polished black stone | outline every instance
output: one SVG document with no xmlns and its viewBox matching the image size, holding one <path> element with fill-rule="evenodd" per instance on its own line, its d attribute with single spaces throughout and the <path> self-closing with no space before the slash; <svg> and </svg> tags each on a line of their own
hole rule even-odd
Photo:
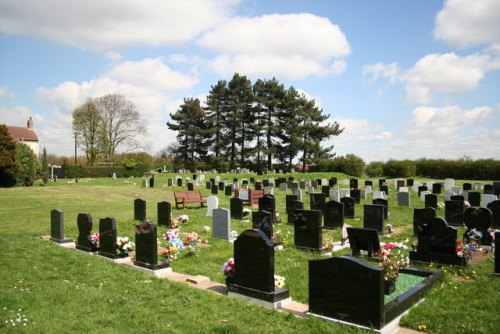
<svg viewBox="0 0 500 334">
<path fill-rule="evenodd" d="M 417 236 L 420 231 L 422 230 L 423 226 L 424 225 L 428 223 L 431 219 L 436 217 L 436 209 L 432 208 L 416 208 L 414 209 L 413 218 L 413 232 L 414 236 Z"/>
<path fill-rule="evenodd" d="M 254 229 L 258 229 L 264 232 L 266 236 L 270 239 L 272 239 L 273 229 L 272 216 L 271 212 L 265 211 L 258 211 L 256 212 L 252 212 L 252 228 Z"/>
<path fill-rule="evenodd" d="M 212 183 L 211 193 L 212 195 L 216 195 L 218 194 L 218 190 L 219 190 L 218 186 L 214 183 L 213 185 Z"/>
<path fill-rule="evenodd" d="M 351 190 L 350 191 L 350 197 L 354 198 L 356 204 L 360 204 L 361 196 L 361 191 L 358 189 L 353 189 Z"/>
<path fill-rule="evenodd" d="M 425 208 L 433 208 L 437 210 L 437 208 L 438 198 L 436 194 L 429 194 L 425 195 Z"/>
<path fill-rule="evenodd" d="M 464 191 L 468 191 L 472 190 L 472 184 L 470 183 L 464 183 L 462 187 Z"/>
<path fill-rule="evenodd" d="M 98 254 L 113 259 L 118 257 L 116 253 L 117 232 L 115 219 L 111 217 L 107 217 L 99 220 L 99 237 L 100 235 L 99 245 L 100 245 Z"/>
<path fill-rule="evenodd" d="M 365 180 L 365 187 L 368 186 L 372 186 L 373 188 L 373 182 L 370 180 Z"/>
<path fill-rule="evenodd" d="M 383 205 L 374 204 L 370 205 L 363 205 L 364 213 L 364 217 L 363 221 L 364 223 L 363 227 L 369 229 L 373 229 L 377 230 L 378 234 L 383 234 L 385 229 L 384 228 L 384 214 L 385 208 Z"/>
<path fill-rule="evenodd" d="M 471 239 L 470 236 L 470 231 L 474 229 L 477 232 L 482 235 L 481 240 L 474 240 L 482 245 L 487 246 L 492 246 L 492 237 L 488 231 L 491 227 L 493 219 L 492 212 L 487 208 L 481 208 L 469 207 L 464 211 L 463 218 L 465 224 L 467 229 L 463 236 L 464 242 L 469 243 Z"/>
<path fill-rule="evenodd" d="M 172 212 L 171 203 L 166 201 L 161 201 L 163 202 L 158 202 L 157 207 L 157 209 L 158 225 L 170 227 L 171 225 L 171 220 Z"/>
<path fill-rule="evenodd" d="M 243 219 L 243 200 L 235 197 L 230 199 L 230 214 L 231 218 L 238 219 L 240 220 Z"/>
<path fill-rule="evenodd" d="M 323 210 L 323 207 L 326 201 L 326 197 L 324 193 L 310 193 L 310 209 L 313 210 Z"/>
<path fill-rule="evenodd" d="M 451 197 L 450 195 L 450 200 L 453 201 L 461 201 L 463 202 L 465 198 L 463 195 L 452 195 Z"/>
<path fill-rule="evenodd" d="M 426 191 L 428 190 L 427 186 L 418 186 L 418 197 L 420 197 L 421 192 Z"/>
<path fill-rule="evenodd" d="M 225 183 L 223 182 L 219 182 L 218 185 L 218 190 L 220 191 L 224 191 Z"/>
<path fill-rule="evenodd" d="M 471 206 L 475 206 L 478 207 L 480 206 L 481 198 L 481 194 L 480 192 L 476 192 L 472 191 L 468 193 L 468 201 Z"/>
<path fill-rule="evenodd" d="M 321 192 L 327 197 L 329 196 L 330 188 L 331 187 L 327 185 L 323 185 L 321 188 Z"/>
<path fill-rule="evenodd" d="M 231 185 L 227 185 L 229 186 L 226 186 L 224 190 L 225 192 L 225 196 L 232 196 L 233 190 L 233 186 Z"/>
<path fill-rule="evenodd" d="M 409 187 L 413 187 L 414 183 L 414 179 L 407 179 L 407 186 Z"/>
<path fill-rule="evenodd" d="M 344 217 L 347 218 L 354 219 L 355 217 L 355 202 L 354 198 L 350 197 L 344 197 L 340 199 L 340 202 L 344 204 Z"/>
<path fill-rule="evenodd" d="M 298 200 L 295 200 L 290 203 L 290 210 L 288 213 L 287 217 L 288 217 L 287 222 L 288 223 L 286 224 L 293 225 L 296 218 L 296 210 L 303 210 L 304 208 L 304 204 L 303 202 Z"/>
<path fill-rule="evenodd" d="M 384 207 L 384 219 L 387 220 L 388 218 L 389 208 L 388 204 L 388 200 L 386 199 L 381 198 L 377 198 L 372 200 L 372 204 L 379 205 L 385 206 Z"/>
<path fill-rule="evenodd" d="M 66 243 L 74 241 L 72 240 L 74 239 L 65 238 L 64 233 L 64 216 L 62 211 L 58 209 L 54 209 L 52 210 L 51 211 L 51 240 L 57 243 Z"/>
<path fill-rule="evenodd" d="M 483 194 L 494 194 L 493 185 L 491 184 L 485 184 L 483 188 Z"/>
<path fill-rule="evenodd" d="M 212 182 L 210 181 L 206 181 L 206 189 L 211 190 L 212 188 Z"/>
<path fill-rule="evenodd" d="M 259 199 L 258 205 L 259 211 L 263 211 L 268 212 L 271 214 L 271 222 L 274 223 L 274 219 L 276 215 L 276 209 L 275 198 L 273 195 L 267 194 L 260 198 Z"/>
<path fill-rule="evenodd" d="M 194 189 L 194 184 L 190 182 L 188 184 L 187 182 L 187 187 L 188 191 L 193 191 Z"/>
<path fill-rule="evenodd" d="M 274 281 L 274 244 L 261 230 L 255 229 L 243 231 L 234 242 L 234 251 L 235 271 L 234 284 L 229 286 L 229 290 L 240 294 L 270 302 L 275 302 L 289 297 L 288 290 L 275 288 Z"/>
<path fill-rule="evenodd" d="M 168 261 L 158 261 L 157 229 L 156 225 L 150 222 L 145 222 L 135 226 L 135 233 L 136 257 L 134 263 L 134 265 L 153 270 L 165 268 L 169 266 Z"/>
<path fill-rule="evenodd" d="M 380 191 L 382 191 L 386 193 L 387 196 L 389 193 L 389 189 L 387 185 L 383 185 L 380 187 Z"/>
<path fill-rule="evenodd" d="M 91 235 L 93 223 L 91 215 L 87 213 L 79 213 L 77 217 L 77 224 L 79 232 L 76 245 L 76 248 L 83 251 L 89 252 L 96 251 L 92 245 L 91 239 Z"/>
<path fill-rule="evenodd" d="M 500 229 L 500 200 L 496 200 L 487 204 L 487 208 L 492 212 L 492 228 L 496 229 Z"/>
<path fill-rule="evenodd" d="M 294 209 L 292 206 L 292 202 L 294 201 L 298 201 L 299 199 L 300 198 L 296 195 L 286 195 L 285 197 L 286 209 L 286 213 L 290 213 Z M 301 207 L 300 209 L 302 209 Z"/>
<path fill-rule="evenodd" d="M 154 175 L 149 179 L 149 187 L 154 188 L 155 184 L 155 180 Z"/>
<path fill-rule="evenodd" d="M 138 198 L 134 200 L 134 220 L 137 220 L 142 222 L 146 221 L 146 201 L 140 198 Z"/>
<path fill-rule="evenodd" d="M 322 224 L 322 212 L 317 210 L 296 210 L 296 218 L 294 224 L 294 244 L 296 248 L 303 249 L 307 249 L 321 251 L 322 247 L 322 234 L 321 230 Z"/>
<path fill-rule="evenodd" d="M 323 228 L 327 229 L 342 228 L 344 224 L 344 204 L 340 202 L 334 201 L 330 201 L 325 203 L 323 211 L 324 220 L 324 224 Z"/>
<path fill-rule="evenodd" d="M 328 184 L 331 188 L 332 187 L 337 184 L 337 178 L 332 177 L 332 178 L 329 179 Z"/>
<path fill-rule="evenodd" d="M 182 187 L 183 182 L 182 178 L 178 178 L 177 181 L 177 185 L 178 187 Z"/>
<path fill-rule="evenodd" d="M 463 220 L 464 204 L 463 200 L 461 201 L 451 200 L 449 201 L 445 201 L 445 219 L 448 224 L 452 226 L 462 226 L 463 224 Z"/>
<path fill-rule="evenodd" d="M 356 179 L 350 179 L 349 182 L 349 188 L 352 189 L 358 189 L 358 180 Z"/>
<path fill-rule="evenodd" d="M 375 252 L 378 252 L 380 248 L 379 235 L 378 231 L 376 229 L 347 227 L 347 230 L 349 242 L 352 252 L 352 256 L 358 256 L 361 254 L 361 250 L 368 252 L 368 257 L 373 257 Z"/>
<path fill-rule="evenodd" d="M 254 189 L 257 190 L 262 190 L 262 183 L 260 182 L 255 182 L 254 185 Z"/>
<path fill-rule="evenodd" d="M 441 194 L 442 190 L 442 186 L 441 183 L 433 183 L 432 188 L 432 193 L 435 194 Z"/>
</svg>

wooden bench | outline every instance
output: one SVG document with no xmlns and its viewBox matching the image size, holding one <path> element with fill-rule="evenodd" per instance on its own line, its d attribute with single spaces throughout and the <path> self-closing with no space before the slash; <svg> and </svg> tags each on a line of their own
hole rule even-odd
<svg viewBox="0 0 500 334">
<path fill-rule="evenodd" d="M 200 191 L 188 190 L 184 190 L 186 191 L 174 191 L 174 197 L 176 205 L 176 209 L 179 209 L 179 205 L 182 204 L 182 209 L 183 207 L 184 209 L 186 204 L 195 203 L 200 203 L 202 208 L 204 205 L 205 202 L 206 204 L 206 199 L 204 199 Z"/>
<path fill-rule="evenodd" d="M 245 205 L 254 206 L 258 205 L 259 201 L 259 199 L 263 197 L 264 195 L 264 190 L 256 190 L 248 189 L 248 198 L 242 198 L 243 202 Z M 241 198 L 239 194 L 239 192 L 244 190 L 238 190 L 237 188 L 236 192 L 235 197 Z"/>
</svg>

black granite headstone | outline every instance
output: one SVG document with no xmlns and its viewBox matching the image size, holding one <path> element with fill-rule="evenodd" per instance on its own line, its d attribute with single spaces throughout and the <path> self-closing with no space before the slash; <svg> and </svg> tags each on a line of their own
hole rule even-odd
<svg viewBox="0 0 500 334">
<path fill-rule="evenodd" d="M 88 252 L 96 251 L 92 244 L 91 239 L 91 235 L 92 227 L 93 223 L 91 215 L 87 213 L 79 213 L 77 217 L 77 224 L 79 232 L 76 245 L 77 249 Z"/>
<path fill-rule="evenodd" d="M 365 182 L 365 187 L 368 186 L 374 187 L 373 186 L 373 181 L 369 180 L 365 180 L 364 184 Z"/>
<path fill-rule="evenodd" d="M 225 187 L 225 196 L 232 196 L 233 188 L 233 186 L 231 185 L 229 185 Z"/>
<path fill-rule="evenodd" d="M 293 200 L 292 202 L 291 200 L 290 207 L 289 205 L 290 211 L 288 212 L 287 219 L 287 224 L 292 225 L 293 225 L 296 218 L 296 214 L 297 210 L 303 210 L 304 208 L 304 203 L 301 201 L 297 200 Z"/>
<path fill-rule="evenodd" d="M 432 193 L 435 194 L 441 194 L 442 188 L 442 187 L 441 183 L 433 183 L 432 188 Z"/>
<path fill-rule="evenodd" d="M 350 191 L 350 197 L 354 198 L 356 204 L 360 204 L 361 196 L 361 191 L 358 189 L 353 189 L 351 190 Z"/>
<path fill-rule="evenodd" d="M 433 208 L 437 210 L 437 206 L 438 198 L 436 194 L 429 194 L 425 195 L 425 208 Z"/>
<path fill-rule="evenodd" d="M 500 200 L 496 200 L 487 204 L 487 208 L 492 212 L 492 228 L 495 229 L 500 229 Z"/>
<path fill-rule="evenodd" d="M 465 224 L 467 229 L 463 236 L 464 242 L 468 243 L 473 240 L 484 246 L 491 246 L 493 241 L 489 231 L 488 231 L 491 227 L 493 218 L 492 213 L 488 208 L 481 208 L 469 207 L 464 211 L 463 218 Z M 474 230 L 475 233 L 470 233 Z"/>
<path fill-rule="evenodd" d="M 462 187 L 464 191 L 468 191 L 472 190 L 472 184 L 470 183 L 464 183 Z"/>
<path fill-rule="evenodd" d="M 450 200 L 455 201 L 462 201 L 463 203 L 464 199 L 464 196 L 462 195 L 452 195 L 451 197 L 450 195 Z"/>
<path fill-rule="evenodd" d="M 138 198 L 134 200 L 134 220 L 140 221 L 144 222 L 146 219 L 146 201 L 140 198 Z"/>
<path fill-rule="evenodd" d="M 427 224 L 431 219 L 436 217 L 436 209 L 432 208 L 416 208 L 414 209 L 413 220 L 413 232 L 414 236 L 417 236 L 420 231 L 422 231 L 423 225 Z"/>
<path fill-rule="evenodd" d="M 349 182 L 349 188 L 352 189 L 358 189 L 358 180 L 356 179 L 350 179 Z"/>
<path fill-rule="evenodd" d="M 193 191 L 194 189 L 194 184 L 190 182 L 188 184 L 187 182 L 187 187 L 188 191 Z"/>
<path fill-rule="evenodd" d="M 418 197 L 420 197 L 421 192 L 426 191 L 428 190 L 427 186 L 418 186 Z"/>
<path fill-rule="evenodd" d="M 494 195 L 498 196 L 496 197 L 500 196 L 500 181 L 494 181 L 492 185 L 493 187 L 493 191 Z"/>
<path fill-rule="evenodd" d="M 211 193 L 211 194 L 216 195 L 218 194 L 218 190 L 219 190 L 218 186 L 216 184 L 212 184 Z"/>
<path fill-rule="evenodd" d="M 230 201 L 230 214 L 231 218 L 238 219 L 240 220 L 243 219 L 243 200 L 239 198 L 231 198 Z"/>
<path fill-rule="evenodd" d="M 384 234 L 384 215 L 385 207 L 382 205 L 373 204 L 371 205 L 364 205 L 364 228 L 369 229 L 373 229 L 377 230 L 378 234 Z"/>
<path fill-rule="evenodd" d="M 225 183 L 223 182 L 219 182 L 218 185 L 218 190 L 220 191 L 224 191 Z"/>
<path fill-rule="evenodd" d="M 235 271 L 234 284 L 229 286 L 229 291 L 270 302 L 277 302 L 290 296 L 287 289 L 275 288 L 274 279 L 274 245 L 271 240 L 261 231 L 257 229 L 243 231 L 234 242 L 234 258 L 236 269 Z"/>
<path fill-rule="evenodd" d="M 163 202 L 158 202 L 157 207 L 157 209 L 158 225 L 170 227 L 171 225 L 171 218 L 172 214 L 171 203 L 166 201 L 161 201 Z"/>
<path fill-rule="evenodd" d="M 344 217 L 347 218 L 354 219 L 355 217 L 355 202 L 354 198 L 350 197 L 344 197 L 340 199 L 340 202 L 344 204 Z"/>
<path fill-rule="evenodd" d="M 310 193 L 310 209 L 313 210 L 322 210 L 326 200 L 326 197 L 324 193 Z"/>
<path fill-rule="evenodd" d="M 493 185 L 491 184 L 485 184 L 483 188 L 483 194 L 494 194 Z"/>
<path fill-rule="evenodd" d="M 468 193 L 468 201 L 471 206 L 479 207 L 481 204 L 481 193 L 479 192 L 474 192 L 472 191 Z"/>
<path fill-rule="evenodd" d="M 256 212 L 252 212 L 252 228 L 254 229 L 258 229 L 264 232 L 267 237 L 272 240 L 273 228 L 272 218 L 272 214 L 270 212 L 266 211 L 258 211 Z"/>
<path fill-rule="evenodd" d="M 158 261 L 157 229 L 156 225 L 150 222 L 145 222 L 135 226 L 135 233 L 136 257 L 134 263 L 134 265 L 153 270 L 165 268 L 169 266 L 169 263 L 165 261 Z"/>
<path fill-rule="evenodd" d="M 64 235 L 64 218 L 63 213 L 61 210 L 57 209 L 53 209 L 52 211 L 51 209 L 51 236 L 50 240 L 51 240 L 57 243 L 64 243 L 73 242 L 73 239 L 65 238 Z"/>
<path fill-rule="evenodd" d="M 182 187 L 183 182 L 182 178 L 177 178 L 177 185 L 178 187 Z"/>
<path fill-rule="evenodd" d="M 268 187 L 269 185 L 269 180 L 268 179 L 264 179 L 262 182 L 262 186 L 264 187 Z"/>
<path fill-rule="evenodd" d="M 386 199 L 381 198 L 377 198 L 372 200 L 372 204 L 379 205 L 380 205 L 384 206 L 384 219 L 387 220 L 388 218 L 389 209 L 388 204 L 388 200 Z"/>
<path fill-rule="evenodd" d="M 299 200 L 298 196 L 296 195 L 287 195 L 285 196 L 286 200 L 286 213 L 290 213 L 292 210 L 292 201 L 296 201 Z"/>
<path fill-rule="evenodd" d="M 150 188 L 154 188 L 155 184 L 155 180 L 154 175 L 149 179 L 149 186 Z"/>
<path fill-rule="evenodd" d="M 99 255 L 113 259 L 118 257 L 116 251 L 117 243 L 117 237 L 116 222 L 114 218 L 110 217 L 106 217 L 99 220 L 99 242 L 100 248 L 98 254 Z"/>
<path fill-rule="evenodd" d="M 321 189 L 322 189 L 321 192 L 327 197 L 329 196 L 330 186 L 326 185 L 323 185 Z"/>
<path fill-rule="evenodd" d="M 322 215 L 321 211 L 315 210 L 297 210 L 296 215 L 296 219 L 294 223 L 294 244 L 296 248 L 303 249 L 307 249 L 321 251 L 322 247 L 322 234 L 321 230 L 322 220 Z"/>
<path fill-rule="evenodd" d="M 369 257 L 373 257 L 375 253 L 379 251 L 380 247 L 379 235 L 377 229 L 347 227 L 347 230 L 349 242 L 352 252 L 352 256 L 357 256 L 361 255 L 361 250 L 367 251 Z"/>
<path fill-rule="evenodd" d="M 407 186 L 409 187 L 413 187 L 414 183 L 414 179 L 407 179 Z"/>
<path fill-rule="evenodd" d="M 274 219 L 276 215 L 276 209 L 275 198 L 273 195 L 267 194 L 260 198 L 259 197 L 259 201 L 258 205 L 259 211 L 265 211 L 270 213 L 271 215 L 271 222 L 274 223 Z"/>
<path fill-rule="evenodd" d="M 380 179 L 378 180 L 379 190 L 382 186 L 387 185 L 386 180 L 387 179 Z"/>
<path fill-rule="evenodd" d="M 254 185 L 255 190 L 262 190 L 262 183 L 260 182 L 255 182 Z"/>
<path fill-rule="evenodd" d="M 344 224 L 344 204 L 340 202 L 334 201 L 330 201 L 325 203 L 323 211 L 324 219 L 324 226 L 323 228 L 327 229 L 342 228 Z"/>
<path fill-rule="evenodd" d="M 206 181 L 206 189 L 207 189 L 211 190 L 212 188 L 212 182 L 210 181 Z"/>
<path fill-rule="evenodd" d="M 452 226 L 463 226 L 463 222 L 464 202 L 462 201 L 451 200 L 449 201 L 445 201 L 445 219 L 448 224 Z"/>
<path fill-rule="evenodd" d="M 333 177 L 329 179 L 328 185 L 331 187 L 332 187 L 337 184 L 337 178 L 336 178 Z"/>
</svg>

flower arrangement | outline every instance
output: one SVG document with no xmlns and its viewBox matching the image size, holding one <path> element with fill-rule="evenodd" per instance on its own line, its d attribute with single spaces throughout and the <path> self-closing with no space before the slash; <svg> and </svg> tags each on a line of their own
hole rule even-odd
<svg viewBox="0 0 500 334">
<path fill-rule="evenodd" d="M 322 249 L 325 250 L 332 250 L 333 248 L 333 231 L 331 230 L 322 230 Z"/>
<path fill-rule="evenodd" d="M 284 288 L 285 284 L 285 277 L 281 276 L 275 274 L 274 277 L 274 281 L 275 287 L 280 288 Z"/>
<path fill-rule="evenodd" d="M 208 226 L 206 225 L 202 227 L 202 229 L 203 233 L 208 234 L 210 234 L 211 230 L 212 229 Z"/>
<path fill-rule="evenodd" d="M 134 250 L 135 246 L 135 243 L 127 237 L 117 237 L 117 240 L 116 245 L 117 243 L 116 251 L 117 255 L 126 256 L 129 252 Z"/>
<path fill-rule="evenodd" d="M 179 215 L 175 217 L 171 217 L 171 223 L 170 227 L 173 228 L 178 228 L 180 225 L 185 224 L 189 221 L 189 219 L 188 215 L 184 214 L 183 215 Z"/>
<path fill-rule="evenodd" d="M 222 272 L 225 276 L 234 277 L 235 271 L 235 267 L 234 258 L 229 258 L 223 265 L 221 269 Z"/>
<path fill-rule="evenodd" d="M 456 252 L 457 256 L 464 258 L 467 263 L 472 257 L 472 255 L 477 249 L 475 243 L 476 242 L 471 241 L 470 243 L 466 243 L 465 244 L 463 240 L 459 240 L 457 241 Z"/>
<path fill-rule="evenodd" d="M 444 209 L 445 208 L 445 204 L 442 202 L 438 202 L 437 204 L 437 208 L 440 209 Z"/>
<path fill-rule="evenodd" d="M 91 234 L 91 246 L 93 250 L 97 250 L 99 247 L 100 236 L 98 232 Z"/>
<path fill-rule="evenodd" d="M 171 229 L 163 234 L 163 240 L 166 240 L 166 244 L 164 246 L 160 241 L 159 253 L 164 259 L 170 262 L 176 260 L 178 255 L 180 251 L 184 249 L 184 243 L 180 240 L 179 235 L 179 229 Z"/>
<path fill-rule="evenodd" d="M 280 215 L 278 211 L 275 211 L 274 224 L 281 224 L 282 222 Z"/>
<path fill-rule="evenodd" d="M 190 233 L 186 233 L 184 234 L 183 243 L 189 255 L 196 255 L 196 247 L 198 240 L 198 235 L 195 231 Z"/>
<path fill-rule="evenodd" d="M 381 243 L 380 248 L 379 254 L 381 261 L 378 266 L 386 270 L 384 276 L 385 282 L 390 280 L 395 281 L 399 278 L 399 269 L 409 266 L 409 258 L 404 251 L 408 249 L 407 243 L 409 242 L 409 238 L 402 242 L 397 242 Z"/>
</svg>

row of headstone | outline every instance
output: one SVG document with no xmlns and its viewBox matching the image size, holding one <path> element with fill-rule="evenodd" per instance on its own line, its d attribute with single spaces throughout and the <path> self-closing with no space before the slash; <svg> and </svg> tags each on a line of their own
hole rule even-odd
<svg viewBox="0 0 500 334">
<path fill-rule="evenodd" d="M 157 209 L 158 225 L 171 226 L 171 218 L 172 210 L 171 203 L 166 201 L 162 201 L 157 203 Z M 134 220 L 144 222 L 147 220 L 146 215 L 146 201 L 140 198 L 134 199 Z"/>
</svg>

